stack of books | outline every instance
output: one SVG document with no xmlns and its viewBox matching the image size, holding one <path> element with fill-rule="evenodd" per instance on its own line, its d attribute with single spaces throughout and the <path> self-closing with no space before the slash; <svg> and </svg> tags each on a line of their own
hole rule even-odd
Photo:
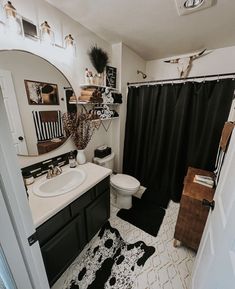
<svg viewBox="0 0 235 289">
<path fill-rule="evenodd" d="M 206 186 L 210 188 L 213 188 L 214 186 L 214 179 L 212 177 L 201 175 L 195 175 L 193 182 L 196 183 Z"/>
</svg>

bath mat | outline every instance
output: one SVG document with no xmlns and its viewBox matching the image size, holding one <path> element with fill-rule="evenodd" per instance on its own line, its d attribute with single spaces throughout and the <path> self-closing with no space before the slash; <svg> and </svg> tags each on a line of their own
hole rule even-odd
<svg viewBox="0 0 235 289">
<path fill-rule="evenodd" d="M 165 209 L 145 200 L 134 197 L 132 197 L 132 208 L 128 209 L 122 209 L 118 211 L 117 216 L 153 236 L 156 237 L 157 235 L 165 214 Z"/>
<path fill-rule="evenodd" d="M 63 289 L 125 289 L 132 288 L 137 274 L 142 268 L 149 257 L 154 253 L 155 247 L 147 246 L 143 241 L 139 241 L 133 244 L 129 244 L 123 240 L 118 230 L 112 227 L 108 221 L 100 231 L 97 237 L 93 238 L 81 254 L 81 258 L 78 258 L 71 266 L 67 277 L 64 283 Z"/>
</svg>

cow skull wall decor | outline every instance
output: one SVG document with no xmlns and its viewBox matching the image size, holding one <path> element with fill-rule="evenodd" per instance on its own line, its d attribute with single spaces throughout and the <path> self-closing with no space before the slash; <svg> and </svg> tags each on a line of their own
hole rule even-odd
<svg viewBox="0 0 235 289">
<path fill-rule="evenodd" d="M 186 78 L 188 75 L 191 69 L 193 60 L 194 60 L 198 58 L 203 55 L 206 50 L 205 48 L 204 50 L 198 53 L 194 54 L 190 56 L 179 58 L 168 60 L 166 60 L 163 62 L 177 64 L 177 68 L 179 73 L 179 77 L 182 78 Z"/>
</svg>

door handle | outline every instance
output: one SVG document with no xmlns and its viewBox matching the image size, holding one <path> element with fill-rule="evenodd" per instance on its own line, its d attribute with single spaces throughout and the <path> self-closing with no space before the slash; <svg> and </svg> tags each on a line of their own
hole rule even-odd
<svg viewBox="0 0 235 289">
<path fill-rule="evenodd" d="M 213 211 L 215 207 L 215 201 L 214 200 L 210 201 L 206 199 L 203 199 L 202 201 L 202 205 L 206 207 L 211 209 Z"/>
<path fill-rule="evenodd" d="M 25 139 L 21 136 L 20 136 L 17 138 L 21 141 L 23 141 Z"/>
</svg>

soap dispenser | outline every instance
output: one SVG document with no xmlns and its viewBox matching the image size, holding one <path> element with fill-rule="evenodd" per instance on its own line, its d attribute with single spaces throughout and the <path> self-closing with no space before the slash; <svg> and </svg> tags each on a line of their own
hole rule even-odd
<svg viewBox="0 0 235 289">
<path fill-rule="evenodd" d="M 69 164 L 70 168 L 75 168 L 77 165 L 75 156 L 73 151 L 70 151 L 69 156 L 68 154 Z"/>
</svg>

